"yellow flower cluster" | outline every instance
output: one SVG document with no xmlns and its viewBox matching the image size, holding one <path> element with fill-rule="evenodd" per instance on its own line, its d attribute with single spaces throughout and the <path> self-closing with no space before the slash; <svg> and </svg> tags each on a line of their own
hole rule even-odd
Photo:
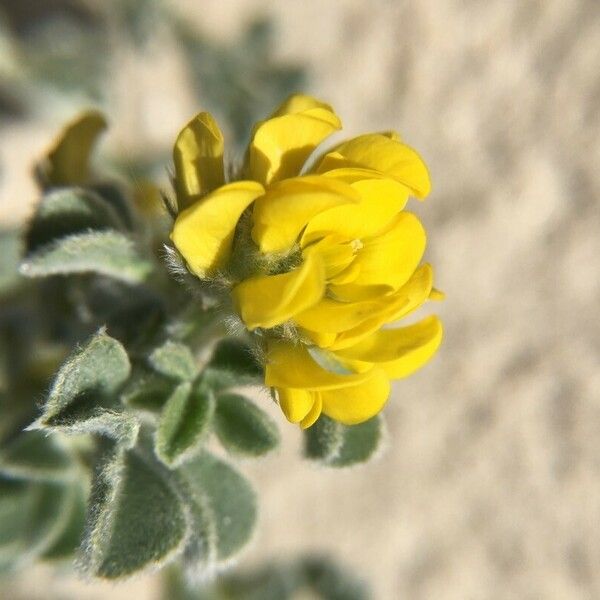
<svg viewBox="0 0 600 600">
<path fill-rule="evenodd" d="M 270 117 L 255 126 L 239 180 L 225 184 L 223 161 L 223 136 L 212 116 L 201 112 L 180 132 L 174 147 L 175 177 L 178 204 L 185 208 L 178 214 L 171 237 L 191 272 L 203 279 L 229 274 L 233 304 L 248 330 L 262 334 L 266 351 L 265 384 L 274 389 L 282 411 L 290 421 L 309 428 L 322 413 L 344 424 L 358 424 L 380 412 L 390 394 L 390 380 L 407 376 L 431 358 L 441 342 L 442 325 L 436 316 L 402 328 L 383 327 L 399 320 L 431 298 L 441 296 L 432 286 L 432 269 L 428 264 L 420 265 L 426 243 L 425 231 L 415 215 L 403 209 L 410 195 L 422 199 L 430 190 L 429 174 L 420 156 L 394 133 L 366 134 L 339 144 L 316 159 L 307 169 L 306 161 L 323 140 L 342 126 L 331 106 L 306 95 L 292 95 Z M 235 261 L 248 263 L 246 271 L 231 268 Z"/>
</svg>

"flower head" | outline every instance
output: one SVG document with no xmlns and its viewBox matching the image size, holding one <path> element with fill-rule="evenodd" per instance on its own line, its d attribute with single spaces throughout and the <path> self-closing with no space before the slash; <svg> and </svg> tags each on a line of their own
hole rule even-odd
<svg viewBox="0 0 600 600">
<path fill-rule="evenodd" d="M 426 244 L 426 232 L 417 217 L 404 209 L 410 195 L 423 199 L 430 191 L 429 173 L 421 157 L 394 133 L 366 134 L 342 143 L 325 152 L 304 172 L 307 160 L 327 137 L 342 127 L 331 106 L 305 95 L 292 95 L 267 119 L 255 125 L 239 180 L 225 184 L 223 161 L 223 137 L 215 121 L 208 113 L 200 113 L 179 133 L 174 151 L 176 193 L 180 210 L 171 237 L 191 272 L 201 279 L 219 278 L 225 281 L 234 308 L 248 330 L 260 336 L 266 355 L 265 382 L 274 392 L 287 419 L 308 428 L 322 413 L 345 424 L 360 423 L 379 413 L 390 395 L 390 379 L 406 377 L 428 361 L 441 343 L 442 327 L 438 317 L 428 317 L 412 325 L 399 328 L 386 328 L 439 294 L 432 287 L 432 268 L 421 262 Z"/>
</svg>

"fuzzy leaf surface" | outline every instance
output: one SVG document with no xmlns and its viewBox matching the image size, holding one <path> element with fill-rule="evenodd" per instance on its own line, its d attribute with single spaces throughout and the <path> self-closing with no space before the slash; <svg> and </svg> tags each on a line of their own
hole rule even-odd
<svg viewBox="0 0 600 600">
<path fill-rule="evenodd" d="M 193 379 L 197 373 L 197 368 L 195 359 L 189 347 L 183 344 L 171 341 L 167 342 L 153 351 L 149 358 L 149 363 L 155 371 L 169 378 L 179 381 L 188 381 Z"/>
<path fill-rule="evenodd" d="M 226 338 L 218 343 L 206 368 L 204 374 L 207 384 L 216 390 L 220 390 L 243 385 L 261 385 L 264 380 L 264 372 L 255 357 L 249 344 L 238 338 Z"/>
<path fill-rule="evenodd" d="M 334 562 L 326 556 L 312 554 L 285 562 L 273 558 L 262 566 L 242 571 L 237 570 L 226 572 L 208 585 L 204 585 L 199 588 L 190 586 L 180 572 L 174 571 L 169 572 L 166 582 L 165 597 L 169 600 L 255 600 L 293 600 L 303 598 L 310 598 L 316 600 L 367 600 L 371 598 L 367 585 L 352 571 Z"/>
<path fill-rule="evenodd" d="M 75 501 L 74 488 L 58 483 L 40 483 L 16 481 L 11 479 L 0 478 L 0 569 L 11 568 L 29 563 L 52 546 L 64 530 L 68 515 Z"/>
<path fill-rule="evenodd" d="M 86 498 L 84 491 L 79 482 L 73 484 L 74 486 L 74 501 L 68 511 L 66 521 L 63 526 L 63 530 L 57 538 L 43 553 L 43 558 L 47 560 L 61 560 L 72 559 L 80 545 L 83 537 L 87 507 Z"/>
<path fill-rule="evenodd" d="M 102 199 L 110 205 L 119 216 L 120 221 L 126 228 L 130 230 L 134 229 L 135 223 L 135 216 L 131 201 L 125 189 L 118 182 L 110 181 L 101 181 L 93 184 L 89 186 L 92 191 L 102 197 Z"/>
<path fill-rule="evenodd" d="M 26 238 L 26 246 L 28 254 L 53 241 L 71 234 L 83 232 L 87 230 L 104 230 L 110 228 L 118 229 L 122 227 L 119 216 L 112 207 L 99 196 L 91 191 L 80 188 L 64 188 L 51 191 L 43 197 L 29 225 Z"/>
<path fill-rule="evenodd" d="M 75 475 L 75 465 L 72 457 L 66 448 L 55 436 L 39 431 L 26 431 L 17 437 L 0 452 L 0 473 L 18 479 L 44 481 L 52 481 L 71 480 Z"/>
<path fill-rule="evenodd" d="M 337 455 L 343 443 L 343 430 L 341 425 L 323 414 L 311 427 L 303 431 L 304 437 L 304 454 L 309 459 L 327 462 Z"/>
<path fill-rule="evenodd" d="M 27 277 L 45 277 L 55 275 L 63 275 L 89 273 L 96 273 L 131 283 L 141 283 L 153 269 L 151 263 L 140 256 L 129 238 L 120 232 L 110 231 L 94 231 L 69 235 L 44 246 L 29 254 L 21 264 L 20 273 Z"/>
<path fill-rule="evenodd" d="M 135 369 L 120 395 L 121 400 L 124 405 L 134 409 L 155 413 L 160 411 L 172 393 L 175 387 L 174 383 L 153 372 L 140 369 Z"/>
<path fill-rule="evenodd" d="M 156 434 L 155 448 L 159 458 L 169 466 L 179 465 L 200 449 L 201 444 L 208 434 L 215 408 L 215 401 L 212 392 L 203 386 L 187 382 L 179 385 L 174 391 L 163 408 Z"/>
<path fill-rule="evenodd" d="M 310 556 L 301 561 L 301 568 L 308 587 L 319 598 L 326 600 L 367 600 L 370 596 L 367 586 L 351 572 L 339 566 L 326 557 Z"/>
<path fill-rule="evenodd" d="M 329 461 L 329 465 L 337 467 L 344 467 L 366 462 L 373 457 L 379 447 L 382 437 L 384 424 L 382 415 L 378 415 L 365 422 L 357 425 L 349 426 L 344 426 L 344 432 L 343 443 L 337 454 Z"/>
<path fill-rule="evenodd" d="M 214 535 L 212 540 L 213 548 L 212 554 L 217 563 L 225 561 L 237 554 L 249 541 L 255 528 L 257 511 L 255 494 L 248 481 L 229 464 L 205 451 L 180 469 L 181 473 L 187 481 L 193 493 L 201 498 L 199 504 L 207 510 L 212 518 Z"/>
<path fill-rule="evenodd" d="M 114 440 L 124 447 L 130 448 L 135 445 L 139 433 L 140 423 L 134 416 L 123 411 L 101 408 L 86 407 L 85 411 L 69 413 L 67 417 L 68 421 L 53 420 L 50 426 L 68 433 L 77 434 L 95 434 L 105 436 Z"/>
<path fill-rule="evenodd" d="M 90 573 L 102 578 L 115 579 L 128 576 L 150 565 L 160 565 L 178 552 L 185 537 L 187 524 L 184 510 L 179 497 L 170 484 L 159 464 L 142 457 L 134 450 L 119 451 L 99 472 L 94 485 L 88 516 L 87 533 L 84 542 L 84 566 Z"/>
<path fill-rule="evenodd" d="M 323 415 L 313 426 L 304 432 L 304 451 L 306 457 L 315 460 L 332 467 L 347 467 L 366 462 L 376 453 L 382 439 L 384 424 L 383 417 L 378 415 L 361 424 L 350 426 L 343 425 Z"/>
<path fill-rule="evenodd" d="M 229 452 L 252 456 L 261 456 L 276 448 L 280 442 L 279 432 L 275 423 L 268 415 L 245 397 L 235 394 L 223 394 L 217 398 L 217 407 L 215 415 L 215 431 L 220 441 Z"/>
<path fill-rule="evenodd" d="M 20 231 L 11 229 L 0 229 L 0 294 L 4 294 L 12 289 L 18 284 L 19 276 L 18 272 L 21 255 L 21 250 L 22 244 Z"/>
<path fill-rule="evenodd" d="M 129 375 L 131 369 L 129 359 L 123 346 L 116 340 L 100 330 L 85 346 L 73 353 L 60 369 L 55 379 L 41 417 L 32 425 L 31 429 L 52 428 L 71 433 L 89 433 L 96 432 L 117 439 L 130 446 L 135 442 L 139 425 L 133 416 L 118 410 L 117 393 Z"/>
</svg>

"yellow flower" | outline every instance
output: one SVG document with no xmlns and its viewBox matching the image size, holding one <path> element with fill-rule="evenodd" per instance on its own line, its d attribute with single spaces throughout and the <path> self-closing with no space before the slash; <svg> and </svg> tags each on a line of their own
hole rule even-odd
<svg viewBox="0 0 600 600">
<path fill-rule="evenodd" d="M 308 428 L 322 413 L 345 424 L 361 423 L 380 412 L 390 394 L 390 380 L 409 375 L 431 358 L 441 342 L 442 328 L 438 317 L 430 317 L 404 328 L 385 328 L 441 294 L 432 288 L 432 267 L 421 263 L 426 244 L 425 230 L 416 216 L 404 209 L 410 195 L 423 200 L 431 188 L 427 169 L 420 156 L 394 133 L 366 134 L 342 143 L 317 158 L 311 168 L 304 171 L 307 160 L 324 140 L 342 126 L 332 107 L 308 96 L 294 94 L 269 118 L 255 126 L 241 172 L 243 179 L 225 184 L 223 162 L 223 137 L 213 117 L 202 112 L 185 127 L 177 138 L 174 151 L 176 193 L 180 210 L 171 238 L 190 269 L 198 278 L 227 280 L 233 305 L 248 330 L 260 335 L 266 355 L 265 383 L 276 390 L 277 399 L 287 419 Z"/>
<path fill-rule="evenodd" d="M 106 129 L 107 125 L 105 118 L 101 113 L 95 110 L 88 110 L 80 114 L 65 126 L 58 138 L 47 152 L 46 158 L 38 167 L 39 174 L 43 177 L 44 183 L 53 186 L 83 185 L 89 183 L 92 178 L 92 172 L 90 164 L 91 155 L 101 133 Z"/>
</svg>

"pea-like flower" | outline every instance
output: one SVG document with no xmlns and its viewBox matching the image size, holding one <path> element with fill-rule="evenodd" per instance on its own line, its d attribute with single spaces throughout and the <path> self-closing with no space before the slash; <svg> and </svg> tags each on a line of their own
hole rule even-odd
<svg viewBox="0 0 600 600">
<path fill-rule="evenodd" d="M 322 413 L 344 424 L 358 424 L 380 412 L 390 395 L 390 380 L 406 377 L 431 359 L 442 339 L 442 325 L 434 315 L 408 326 L 388 328 L 430 299 L 442 297 L 432 286 L 432 266 L 421 263 L 426 244 L 425 230 L 416 216 L 404 210 L 409 196 L 425 199 L 431 187 L 428 172 L 422 158 L 393 132 L 362 135 L 334 147 L 306 165 L 318 146 L 342 126 L 331 106 L 305 95 L 292 95 L 268 118 L 255 126 L 238 181 L 225 183 L 223 160 L 223 136 L 212 116 L 201 112 L 179 133 L 174 150 L 176 194 L 180 210 L 171 237 L 191 272 L 199 278 L 224 281 L 233 306 L 248 330 L 259 335 L 265 351 L 265 384 L 272 388 L 286 419 L 308 428 Z"/>
</svg>

